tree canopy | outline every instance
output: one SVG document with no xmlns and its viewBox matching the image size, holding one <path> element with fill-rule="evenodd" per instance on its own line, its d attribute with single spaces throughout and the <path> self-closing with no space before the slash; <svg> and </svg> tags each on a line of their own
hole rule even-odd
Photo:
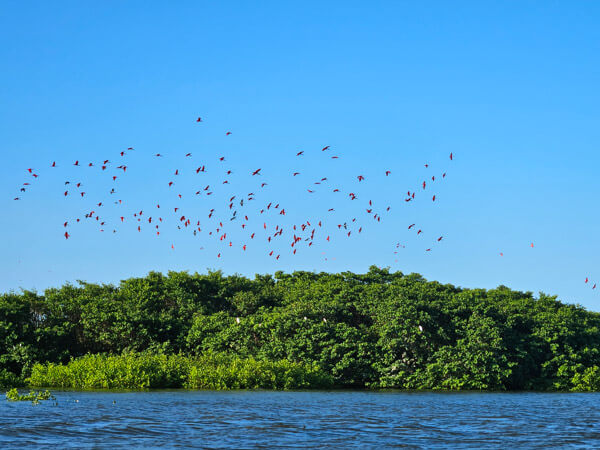
<svg viewBox="0 0 600 450">
<path fill-rule="evenodd" d="M 600 386 L 600 314 L 558 301 L 554 296 L 515 291 L 503 286 L 491 290 L 462 288 L 428 281 L 418 274 L 407 275 L 372 266 L 366 274 L 297 272 L 256 275 L 254 279 L 214 271 L 203 274 L 182 272 L 156 273 L 121 281 L 118 286 L 80 282 L 46 290 L 43 294 L 27 291 L 0 295 L 0 384 L 11 385 L 30 376 L 35 363 L 67 364 L 70 360 L 91 354 L 120 355 L 132 352 L 167 355 L 227 355 L 253 361 L 283 361 L 317 368 L 332 377 L 335 386 L 361 388 L 512 390 L 597 390 Z"/>
</svg>

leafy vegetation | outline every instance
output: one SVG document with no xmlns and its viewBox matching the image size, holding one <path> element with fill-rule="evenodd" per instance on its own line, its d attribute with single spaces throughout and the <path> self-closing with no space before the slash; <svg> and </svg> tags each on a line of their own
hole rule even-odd
<svg viewBox="0 0 600 450">
<path fill-rule="evenodd" d="M 27 378 L 32 385 L 114 388 L 185 387 L 215 389 L 238 388 L 291 388 L 328 386 L 366 388 L 510 390 L 600 390 L 600 314 L 558 301 L 554 296 L 514 291 L 502 286 L 492 290 L 465 289 L 426 280 L 418 274 L 407 275 L 373 267 L 366 274 L 294 272 L 259 275 L 252 279 L 213 272 L 192 275 L 184 272 L 154 273 L 122 281 L 118 286 L 85 283 L 46 290 L 43 295 L 31 291 L 0 295 L 0 384 L 13 387 Z"/>
<path fill-rule="evenodd" d="M 324 388 L 333 386 L 333 379 L 315 366 L 308 366 L 283 360 L 274 362 L 268 361 L 258 361 L 252 358 L 242 358 L 225 355 L 210 354 L 200 357 L 187 357 L 180 355 L 130 353 L 119 356 L 88 355 L 75 359 L 64 365 L 50 363 L 46 364 L 35 364 L 27 381 L 33 386 L 40 386 L 83 389 L 105 388 L 112 389 L 183 388 L 220 390 L 229 389 L 283 389 Z"/>
<path fill-rule="evenodd" d="M 20 394 L 16 388 L 14 388 L 6 392 L 6 399 L 9 401 L 31 401 L 34 405 L 38 404 L 42 401 L 51 399 L 56 400 L 54 396 L 47 390 L 43 392 L 39 391 L 31 391 L 27 394 Z"/>
</svg>

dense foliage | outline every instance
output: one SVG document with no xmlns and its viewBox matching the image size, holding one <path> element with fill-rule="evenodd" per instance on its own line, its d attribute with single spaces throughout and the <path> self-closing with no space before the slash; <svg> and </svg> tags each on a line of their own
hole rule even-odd
<svg viewBox="0 0 600 450">
<path fill-rule="evenodd" d="M 222 354 L 207 354 L 200 357 L 188 357 L 177 355 L 131 353 L 118 356 L 88 355 L 75 359 L 64 365 L 50 363 L 46 364 L 35 364 L 27 381 L 33 386 L 40 386 L 85 389 L 104 388 L 115 389 L 180 388 L 221 390 L 226 389 L 288 389 L 327 388 L 333 386 L 333 378 L 316 366 L 294 363 L 284 360 L 274 362 L 243 358 Z"/>
<path fill-rule="evenodd" d="M 122 281 L 119 286 L 84 283 L 46 290 L 43 296 L 32 291 L 0 295 L 0 383 L 13 386 L 27 377 L 56 377 L 67 385 L 80 387 L 145 386 L 184 386 L 198 388 L 256 387 L 292 387 L 264 381 L 262 373 L 299 372 L 290 378 L 325 382 L 321 372 L 331 375 L 335 386 L 415 389 L 576 390 L 600 390 L 600 315 L 540 293 L 539 297 L 501 287 L 491 290 L 461 288 L 427 281 L 417 274 L 406 275 L 372 267 L 367 274 L 296 272 L 292 274 L 258 275 L 252 280 L 241 276 L 224 276 L 218 271 L 206 275 L 170 272 L 167 276 L 157 273 Z M 91 379 L 77 379 L 88 364 L 101 369 L 86 372 Z M 117 382 L 109 376 L 111 369 L 126 382 Z M 125 355 L 121 358 L 109 358 L 101 355 Z M 285 380 L 286 376 L 274 375 L 277 380 Z"/>
</svg>

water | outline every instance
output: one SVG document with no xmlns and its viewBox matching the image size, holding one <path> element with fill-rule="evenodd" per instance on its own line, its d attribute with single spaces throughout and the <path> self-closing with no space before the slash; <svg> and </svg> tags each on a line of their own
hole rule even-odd
<svg viewBox="0 0 600 450">
<path fill-rule="evenodd" d="M 161 391 L 138 393 L 55 391 L 58 405 L 49 400 L 35 407 L 28 402 L 8 402 L 0 399 L 0 448 L 35 447 L 75 448 L 188 447 L 222 448 L 277 447 L 333 447 L 338 448 L 425 447 L 518 448 L 547 447 L 600 447 L 600 394 L 524 393 L 417 393 L 395 392 L 240 392 Z"/>
</svg>

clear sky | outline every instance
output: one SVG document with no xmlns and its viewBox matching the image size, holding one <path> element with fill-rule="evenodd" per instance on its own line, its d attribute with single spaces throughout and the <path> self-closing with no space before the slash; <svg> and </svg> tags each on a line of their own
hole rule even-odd
<svg viewBox="0 0 600 450">
<path fill-rule="evenodd" d="M 600 310 L 600 288 L 591 290 L 592 281 L 600 283 L 599 195 L 600 191 L 600 3 L 591 1 L 323 2 L 156 2 L 147 0 L 120 2 L 2 2 L 0 9 L 0 193 L 0 290 L 43 289 L 70 281 L 114 282 L 151 271 L 220 269 L 251 276 L 278 270 L 365 271 L 373 264 L 465 287 L 492 288 L 502 284 L 518 290 L 557 294 L 561 300 Z M 233 248 L 206 233 L 216 227 L 206 216 L 212 207 L 225 218 L 230 191 L 241 197 L 256 190 L 249 227 L 285 225 L 287 238 L 268 245 L 263 237 L 249 241 L 236 220 L 226 224 Z M 291 256 L 288 235 L 290 224 L 324 220 L 313 245 Z M 178 231 L 173 209 L 177 205 L 202 222 L 203 231 L 194 237 L 188 227 Z M 354 217 L 365 229 L 345 238 L 335 224 Z M 256 215 L 269 200 L 283 205 L 288 215 Z M 74 221 L 92 209 L 108 223 L 102 233 L 94 219 Z M 391 205 L 377 224 L 365 209 L 369 198 L 378 212 Z M 192 195 L 204 182 L 213 184 L 214 197 Z M 160 236 L 154 234 L 158 201 L 165 219 Z M 225 168 L 233 171 L 232 186 L 220 185 Z M 321 177 L 329 179 L 313 195 L 306 190 Z M 203 181 L 193 170 L 202 164 L 208 168 Z M 403 201 L 409 188 L 418 192 L 414 202 Z M 72 166 L 75 160 L 95 163 L 93 168 Z M 104 159 L 111 159 L 107 172 L 97 167 Z M 436 176 L 423 193 L 419 184 Z M 116 163 L 128 165 L 127 174 L 115 168 Z M 144 209 L 142 223 L 131 215 Z M 348 192 L 359 193 L 356 202 L 348 199 Z M 250 171 L 260 168 L 262 175 L 251 177 Z M 71 238 L 64 239 L 64 220 Z M 280 260 L 267 254 L 273 247 Z M 119 156 L 129 146 L 136 150 Z"/>
</svg>

